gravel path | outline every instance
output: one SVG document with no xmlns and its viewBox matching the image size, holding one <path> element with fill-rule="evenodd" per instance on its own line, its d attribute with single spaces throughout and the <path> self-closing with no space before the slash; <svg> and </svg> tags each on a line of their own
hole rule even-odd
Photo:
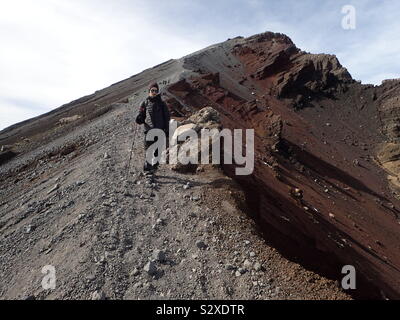
<svg viewBox="0 0 400 320">
<path fill-rule="evenodd" d="M 142 137 L 138 137 L 128 181 L 124 179 L 133 135 L 131 105 L 119 105 L 109 113 L 42 147 L 1 167 L 0 210 L 0 299 L 275 299 L 348 299 L 346 295 L 338 289 L 336 284 L 287 260 L 266 244 L 249 218 L 238 207 L 241 191 L 236 184 L 216 169 L 197 174 L 183 175 L 163 165 L 152 179 L 141 174 L 143 155 Z M 48 290 L 42 289 L 42 268 L 48 265 L 54 266 L 56 273 L 56 289 Z"/>
</svg>

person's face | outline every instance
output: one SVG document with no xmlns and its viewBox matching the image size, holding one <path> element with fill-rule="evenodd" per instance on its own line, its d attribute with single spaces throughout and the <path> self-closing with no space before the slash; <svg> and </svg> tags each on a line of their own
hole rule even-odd
<svg viewBox="0 0 400 320">
<path fill-rule="evenodd" d="M 151 88 L 149 92 L 149 96 L 152 97 L 156 96 L 158 93 L 158 89 L 154 87 L 152 88 Z"/>
</svg>

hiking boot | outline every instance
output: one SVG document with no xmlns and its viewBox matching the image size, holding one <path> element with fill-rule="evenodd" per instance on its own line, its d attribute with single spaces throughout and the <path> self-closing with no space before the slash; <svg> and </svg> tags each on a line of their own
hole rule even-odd
<svg viewBox="0 0 400 320">
<path fill-rule="evenodd" d="M 147 162 L 145 162 L 143 170 L 145 173 L 149 172 L 153 170 L 153 166 Z"/>
<path fill-rule="evenodd" d="M 153 172 L 157 170 L 159 165 L 159 163 L 157 163 L 153 165 L 150 164 L 146 162 L 144 166 L 144 172 Z"/>
<path fill-rule="evenodd" d="M 146 185 L 150 185 L 154 183 L 154 177 L 153 172 L 146 172 L 145 177 L 145 183 Z"/>
</svg>

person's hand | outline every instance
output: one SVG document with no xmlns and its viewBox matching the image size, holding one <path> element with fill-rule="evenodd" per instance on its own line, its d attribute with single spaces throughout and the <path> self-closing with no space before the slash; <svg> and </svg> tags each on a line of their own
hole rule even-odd
<svg viewBox="0 0 400 320">
<path fill-rule="evenodd" d="M 139 114 L 136 118 L 136 123 L 140 125 L 143 124 L 144 124 L 144 120 L 145 120 L 143 116 L 144 115 Z"/>
</svg>

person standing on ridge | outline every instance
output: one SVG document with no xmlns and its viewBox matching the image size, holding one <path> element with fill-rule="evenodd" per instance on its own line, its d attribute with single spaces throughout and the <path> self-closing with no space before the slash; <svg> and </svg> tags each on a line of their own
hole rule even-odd
<svg viewBox="0 0 400 320">
<path fill-rule="evenodd" d="M 162 100 L 158 84 L 156 82 L 149 85 L 149 93 L 147 98 L 141 103 L 138 116 L 136 118 L 136 123 L 140 125 L 144 124 L 144 130 L 145 140 L 144 144 L 145 148 L 145 154 L 150 146 L 157 141 L 157 137 L 155 141 L 146 141 L 146 137 L 149 130 L 154 129 L 160 129 L 164 131 L 166 135 L 168 141 L 169 130 L 170 114 L 166 103 Z M 145 159 L 144 171 L 152 171 L 158 168 L 160 156 L 156 150 L 152 158 L 152 163 L 148 163 Z"/>
</svg>

